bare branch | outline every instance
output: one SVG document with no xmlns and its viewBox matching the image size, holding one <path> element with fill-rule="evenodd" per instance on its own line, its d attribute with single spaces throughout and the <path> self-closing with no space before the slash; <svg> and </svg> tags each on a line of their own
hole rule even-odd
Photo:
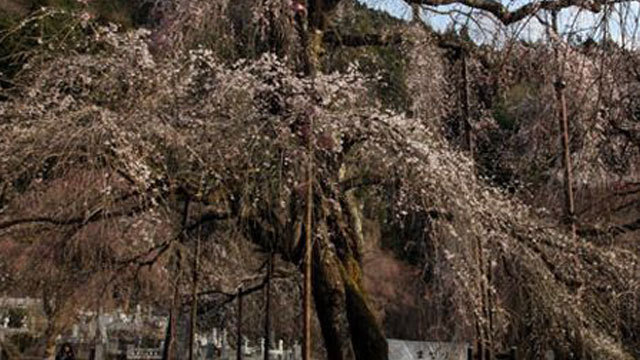
<svg viewBox="0 0 640 360">
<path fill-rule="evenodd" d="M 60 226 L 83 225 L 102 220 L 120 217 L 129 217 L 139 213 L 147 209 L 147 206 L 137 206 L 130 209 L 114 212 L 103 209 L 98 210 L 94 212 L 89 216 L 80 216 L 61 219 L 45 216 L 33 217 L 9 220 L 0 223 L 0 230 L 4 230 L 19 225 L 40 223 Z"/>
<path fill-rule="evenodd" d="M 510 25 L 533 15 L 542 10 L 556 11 L 573 6 L 578 7 L 596 13 L 602 10 L 603 5 L 615 3 L 620 1 L 600 1 L 578 0 L 547 0 L 528 3 L 512 11 L 498 1 L 488 0 L 407 0 L 408 3 L 421 5 L 438 6 L 460 4 L 476 9 L 483 10 L 491 14 L 501 22 L 506 25 Z"/>
</svg>

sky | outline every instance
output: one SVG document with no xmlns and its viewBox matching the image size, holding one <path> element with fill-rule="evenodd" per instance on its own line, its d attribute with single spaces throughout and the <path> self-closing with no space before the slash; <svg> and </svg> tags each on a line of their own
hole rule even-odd
<svg viewBox="0 0 640 360">
<path fill-rule="evenodd" d="M 463 14 L 469 14 L 470 8 L 459 5 L 437 7 L 438 12 L 458 11 L 455 15 L 447 15 L 437 14 L 431 11 L 423 11 L 421 18 L 435 29 L 439 31 L 443 31 L 454 23 L 462 24 L 468 23 L 472 36 L 477 42 L 484 43 L 516 36 L 533 42 L 545 36 L 545 27 L 535 18 L 524 20 L 507 28 L 500 26 L 489 16 L 480 16 L 480 12 L 476 10 L 473 17 L 474 21 L 469 21 L 468 17 Z M 610 38 L 626 47 L 637 47 L 640 33 L 640 6 L 637 1 L 627 3 L 614 4 L 610 11 L 607 33 Z M 559 28 L 561 33 L 565 35 L 579 36 L 583 39 L 590 37 L 600 40 L 604 34 L 601 26 L 596 29 L 597 25 L 602 24 L 603 14 L 595 14 L 573 7 L 562 11 L 559 16 Z M 410 19 L 412 15 L 412 8 L 402 0 L 357 0 L 370 7 L 385 11 L 398 18 Z M 526 4 L 530 0 L 499 0 L 510 9 L 514 9 Z M 544 17 L 548 14 L 540 13 Z"/>
</svg>

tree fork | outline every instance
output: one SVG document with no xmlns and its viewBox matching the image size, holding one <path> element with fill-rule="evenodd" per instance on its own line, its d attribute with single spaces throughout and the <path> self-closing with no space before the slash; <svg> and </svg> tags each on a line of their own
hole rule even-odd
<svg viewBox="0 0 640 360">
<path fill-rule="evenodd" d="M 368 305 L 359 280 L 349 278 L 356 275 L 345 268 L 361 269 L 359 263 L 352 257 L 340 260 L 334 247 L 328 245 L 329 236 L 322 236 L 316 241 L 312 237 L 313 221 L 313 158 L 313 113 L 308 120 L 307 157 L 307 190 L 306 199 L 303 305 L 303 360 L 311 360 L 311 301 L 312 291 L 329 360 L 388 360 L 387 343 L 374 315 Z M 304 63 L 304 72 L 313 82 L 319 69 L 327 14 L 340 1 L 326 2 L 315 0 L 306 1 L 296 0 L 296 9 L 295 18 L 303 49 Z M 357 242 L 343 241 L 348 246 L 358 246 Z M 327 223 L 317 223 L 315 228 L 326 227 Z M 311 5 L 308 18 L 306 13 L 307 5 Z"/>
</svg>

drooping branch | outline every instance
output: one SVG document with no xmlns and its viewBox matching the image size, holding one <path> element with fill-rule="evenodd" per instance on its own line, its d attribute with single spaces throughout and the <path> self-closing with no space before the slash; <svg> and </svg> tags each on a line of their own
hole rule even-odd
<svg viewBox="0 0 640 360">
<path fill-rule="evenodd" d="M 492 15 L 498 20 L 505 25 L 510 25 L 533 15 L 541 10 L 557 11 L 574 6 L 596 13 L 601 11 L 604 5 L 625 1 L 613 1 L 567 0 L 554 0 L 532 1 L 514 10 L 510 10 L 499 1 L 489 0 L 407 0 L 408 3 L 421 5 L 436 6 L 453 5 L 458 4 L 467 6 L 474 9 L 484 10 Z"/>
<path fill-rule="evenodd" d="M 38 223 L 59 226 L 84 225 L 90 223 L 103 220 L 121 217 L 130 217 L 146 210 L 149 206 L 136 206 L 129 209 L 121 211 L 110 212 L 109 210 L 103 209 L 98 210 L 92 213 L 88 216 L 80 216 L 65 218 L 58 218 L 47 216 L 32 217 L 9 220 L 0 223 L 0 230 L 8 229 L 15 226 L 29 224 L 34 224 Z"/>
<path fill-rule="evenodd" d="M 143 196 L 151 196 L 152 192 L 158 189 L 164 183 L 160 182 L 156 182 L 144 191 L 135 190 L 124 194 L 117 197 L 113 200 L 113 204 L 121 204 L 123 207 L 116 207 L 112 205 L 110 208 L 102 207 L 96 209 L 87 214 L 79 215 L 71 215 L 67 217 L 57 217 L 49 215 L 33 216 L 0 221 L 0 230 L 6 230 L 16 226 L 34 224 L 43 224 L 57 226 L 82 226 L 104 220 L 129 217 L 142 213 L 150 208 L 154 203 Z M 138 205 L 134 205 L 126 202 L 134 198 L 138 198 L 142 200 Z M 126 179 L 129 175 L 119 170 L 117 172 Z M 156 196 L 156 200 L 161 199 L 163 195 L 168 195 L 164 192 Z M 2 198 L 0 195 L 0 206 Z"/>
<path fill-rule="evenodd" d="M 232 291 L 221 289 L 210 289 L 197 292 L 197 297 L 206 296 L 214 296 L 216 295 L 224 298 L 218 302 L 210 302 L 197 311 L 201 313 L 205 313 L 222 307 L 234 301 L 239 296 L 246 296 L 259 291 L 266 287 L 269 280 L 267 276 L 259 275 L 261 277 L 261 281 L 254 285 L 247 287 L 244 286 L 245 283 L 255 281 L 255 276 L 250 278 L 241 280 L 236 288 L 242 290 L 238 291 Z M 285 279 L 296 275 L 294 273 L 285 271 L 284 269 L 278 269 L 272 273 L 272 280 Z M 262 270 L 268 264 L 264 263 L 258 270 Z"/>
</svg>

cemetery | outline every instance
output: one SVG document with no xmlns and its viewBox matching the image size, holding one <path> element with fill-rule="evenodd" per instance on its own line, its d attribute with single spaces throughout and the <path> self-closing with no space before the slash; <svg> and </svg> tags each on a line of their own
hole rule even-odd
<svg viewBox="0 0 640 360">
<path fill-rule="evenodd" d="M 134 314 L 128 314 L 120 310 L 110 313 L 81 312 L 78 317 L 78 322 L 73 325 L 69 334 L 57 337 L 57 344 L 70 343 L 74 349 L 78 360 L 147 360 L 162 359 L 165 332 L 167 327 L 167 317 L 155 315 L 148 309 L 144 310 L 138 305 Z M 27 334 L 36 335 L 43 330 L 43 320 L 39 301 L 28 298 L 2 298 L 0 305 L 0 360 L 12 359 L 10 346 L 2 347 L 14 337 Z M 228 330 L 214 328 L 209 332 L 196 334 L 194 358 L 198 360 L 220 359 L 225 360 L 239 359 L 246 360 L 265 360 L 265 344 L 264 339 L 251 340 L 243 336 L 240 347 L 230 339 Z M 464 342 L 456 343 L 431 342 L 388 339 L 390 360 L 471 360 L 470 345 Z M 268 359 L 277 360 L 301 360 L 301 346 L 298 342 L 286 343 L 281 339 L 270 346 Z"/>
<path fill-rule="evenodd" d="M 100 314 L 89 312 L 81 312 L 78 317 L 78 322 L 72 326 L 70 333 L 65 336 L 60 336 L 55 340 L 58 345 L 68 343 L 72 345 L 78 360 L 114 360 L 127 359 L 144 360 L 161 359 L 164 346 L 164 338 L 167 325 L 167 317 L 152 314 L 150 311 L 144 311 L 138 306 L 135 313 L 129 314 L 122 311 Z M 43 313 L 37 310 L 41 303 L 33 299 L 16 299 L 2 298 L 0 302 L 0 342 L 0 360 L 15 359 L 11 355 L 12 339 L 27 334 L 36 337 L 43 331 Z M 238 355 L 238 347 L 229 340 L 228 331 L 214 328 L 208 333 L 196 333 L 195 358 L 199 360 L 212 359 L 236 359 Z M 276 344 L 272 344 L 269 353 L 272 360 L 289 360 L 300 359 L 301 355 L 300 344 L 287 344 L 281 339 Z M 265 345 L 263 339 L 252 341 L 244 336 L 240 348 L 243 360 L 264 359 Z"/>
</svg>

